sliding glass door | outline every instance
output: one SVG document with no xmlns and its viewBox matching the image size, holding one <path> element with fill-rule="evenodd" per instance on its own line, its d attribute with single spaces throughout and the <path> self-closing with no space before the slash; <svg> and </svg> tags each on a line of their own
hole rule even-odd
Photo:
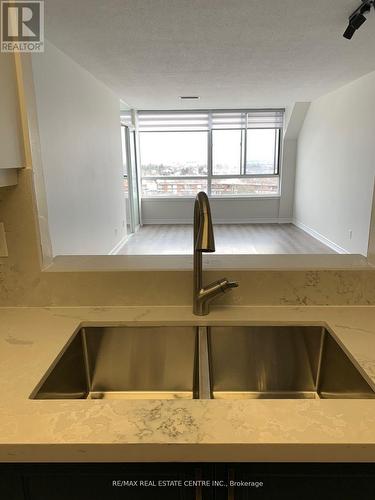
<svg viewBox="0 0 375 500">
<path fill-rule="evenodd" d="M 128 233 L 134 233 L 138 228 L 140 224 L 139 197 L 137 174 L 136 141 L 136 135 L 134 130 L 128 126 L 121 124 L 121 132 L 123 156 L 123 162 L 124 188 L 124 192 L 126 203 L 126 208 L 128 229 Z"/>
</svg>

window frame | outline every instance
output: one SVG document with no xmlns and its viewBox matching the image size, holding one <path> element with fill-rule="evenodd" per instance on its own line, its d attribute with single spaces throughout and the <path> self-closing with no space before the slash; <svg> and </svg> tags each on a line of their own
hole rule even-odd
<svg viewBox="0 0 375 500">
<path fill-rule="evenodd" d="M 207 175 L 191 176 L 142 176 L 142 167 L 141 148 L 140 151 L 141 179 L 150 180 L 194 180 L 201 179 L 207 180 L 207 193 L 211 198 L 224 199 L 228 199 L 239 198 L 243 199 L 250 198 L 279 198 L 281 194 L 281 169 L 282 147 L 283 126 L 277 127 L 249 127 L 247 121 L 248 114 L 252 113 L 268 111 L 280 111 L 285 112 L 285 109 L 275 109 L 252 110 L 237 109 L 235 110 L 172 110 L 153 111 L 153 113 L 163 115 L 181 114 L 184 115 L 198 113 L 207 113 L 208 117 L 208 129 L 193 130 L 186 128 L 180 128 L 177 130 L 138 130 L 138 134 L 167 133 L 179 132 L 190 133 L 203 132 L 207 133 Z M 247 133 L 249 129 L 262 130 L 275 130 L 274 174 L 246 174 L 247 150 Z M 240 174 L 236 175 L 213 174 L 213 132 L 217 130 L 223 131 L 228 130 L 241 130 L 241 155 Z M 276 178 L 280 179 L 277 193 L 225 195 L 211 195 L 211 188 L 212 180 L 217 179 L 234 179 L 257 178 Z M 224 113 L 242 113 L 246 114 L 246 123 L 245 127 L 215 127 L 212 122 L 212 115 L 217 112 Z M 141 185 L 142 198 L 150 200 L 155 199 L 190 199 L 195 196 L 180 196 L 158 195 L 144 196 Z"/>
</svg>

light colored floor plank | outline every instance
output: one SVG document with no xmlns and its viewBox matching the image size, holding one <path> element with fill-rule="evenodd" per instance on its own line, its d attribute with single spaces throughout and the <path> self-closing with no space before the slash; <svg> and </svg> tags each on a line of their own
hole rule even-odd
<svg viewBox="0 0 375 500">
<path fill-rule="evenodd" d="M 334 251 L 299 228 L 291 224 L 223 224 L 214 226 L 216 249 L 216 254 L 334 254 Z M 118 253 L 122 255 L 180 255 L 191 254 L 193 245 L 193 229 L 191 225 L 145 225 L 136 234 L 132 235 L 124 246 Z"/>
</svg>

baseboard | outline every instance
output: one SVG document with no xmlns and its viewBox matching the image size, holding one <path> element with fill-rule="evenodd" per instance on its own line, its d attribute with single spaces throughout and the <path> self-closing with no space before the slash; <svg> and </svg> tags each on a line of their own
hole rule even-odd
<svg viewBox="0 0 375 500">
<path fill-rule="evenodd" d="M 129 237 L 129 235 L 127 234 L 118 242 L 108 254 L 109 255 L 117 255 L 118 252 L 127 241 Z"/>
<path fill-rule="evenodd" d="M 340 254 L 350 254 L 350 252 L 336 244 L 318 232 L 301 222 L 295 219 L 292 221 L 295 226 L 298 227 L 316 239 L 336 252 Z"/>
<path fill-rule="evenodd" d="M 215 219 L 213 224 L 258 224 L 273 223 L 278 224 L 291 223 L 294 221 L 289 218 L 249 218 L 241 220 L 235 219 Z M 164 218 L 162 219 L 143 219 L 142 224 L 145 225 L 190 225 L 194 224 L 192 218 L 186 219 L 168 219 Z"/>
<path fill-rule="evenodd" d="M 280 216 L 277 220 L 278 223 L 281 224 L 291 224 L 293 223 L 293 219 L 291 218 L 280 218 Z"/>
</svg>

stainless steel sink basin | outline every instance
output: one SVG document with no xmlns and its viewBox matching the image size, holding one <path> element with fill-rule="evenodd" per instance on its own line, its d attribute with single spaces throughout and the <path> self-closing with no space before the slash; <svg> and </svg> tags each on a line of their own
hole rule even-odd
<svg viewBox="0 0 375 500">
<path fill-rule="evenodd" d="M 81 329 L 63 351 L 34 392 L 31 397 L 37 399 L 115 399 L 123 398 L 136 399 L 155 399 L 192 398 L 198 395 L 195 385 L 196 347 L 196 327 L 91 327 Z"/>
<path fill-rule="evenodd" d="M 225 399 L 374 398 L 375 393 L 359 370 L 330 333 L 322 327 L 266 326 L 216 327 L 83 327 L 64 348 L 31 395 L 35 399 L 177 399 L 207 398 Z"/>
<path fill-rule="evenodd" d="M 290 326 L 268 327 L 211 327 L 209 334 L 209 344 L 211 356 L 211 390 L 213 398 L 220 399 L 257 398 L 261 399 L 334 398 L 374 398 L 375 394 L 371 387 L 330 333 L 322 327 L 294 327 Z"/>
</svg>

